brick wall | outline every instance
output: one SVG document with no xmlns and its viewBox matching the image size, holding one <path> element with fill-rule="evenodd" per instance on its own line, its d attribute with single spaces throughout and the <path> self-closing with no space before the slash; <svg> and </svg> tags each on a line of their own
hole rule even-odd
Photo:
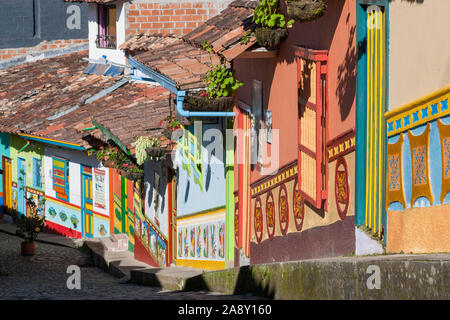
<svg viewBox="0 0 450 320">
<path fill-rule="evenodd" d="M 194 0 L 190 1 L 182 0 L 159 0 L 137 1 L 135 0 L 129 5 L 128 10 L 126 36 L 127 40 L 132 35 L 142 33 L 155 33 L 183 35 L 188 33 L 195 28 L 201 25 L 203 22 L 219 13 L 232 1 L 230 0 Z"/>
<path fill-rule="evenodd" d="M 68 40 L 62 40 L 44 41 L 37 45 L 32 47 L 14 48 L 0 49 L 0 61 L 21 56 L 24 56 L 31 53 L 44 52 L 50 50 L 62 49 L 67 48 L 89 42 L 88 39 L 70 39 Z"/>
</svg>

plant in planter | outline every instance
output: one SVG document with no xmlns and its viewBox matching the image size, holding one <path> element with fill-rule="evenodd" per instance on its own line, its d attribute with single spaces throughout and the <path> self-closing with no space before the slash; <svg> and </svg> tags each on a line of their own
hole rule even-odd
<svg viewBox="0 0 450 320">
<path fill-rule="evenodd" d="M 196 92 L 197 93 L 190 92 L 186 97 L 187 107 L 186 105 L 186 110 L 222 111 L 229 111 L 233 106 L 233 97 L 236 91 L 243 83 L 235 78 L 234 71 L 229 69 L 223 64 L 218 64 L 220 65 L 213 66 L 205 75 L 203 80 L 207 87 L 206 91 Z M 211 55 L 213 51 L 212 46 L 205 41 L 203 44 L 203 49 L 207 51 L 210 55 L 211 65 L 213 65 Z"/>
<path fill-rule="evenodd" d="M 119 171 L 120 174 L 130 180 L 138 180 L 142 179 L 144 175 L 144 171 L 141 167 L 131 163 L 132 164 L 124 163 Z"/>
<path fill-rule="evenodd" d="M 271 49 L 278 47 L 281 42 L 287 35 L 287 29 L 292 27 L 294 20 L 286 21 L 286 18 L 280 10 L 279 0 L 261 0 L 254 11 L 253 20 L 258 26 L 255 30 L 256 41 L 262 46 Z"/>
<path fill-rule="evenodd" d="M 313 21 L 321 17 L 325 12 L 327 7 L 323 0 L 286 0 L 287 10 L 288 15 L 295 20 L 301 22 Z"/>
<path fill-rule="evenodd" d="M 148 137 L 142 136 L 137 139 L 136 144 L 136 156 L 137 164 L 140 165 L 144 164 L 148 159 L 158 161 L 162 159 L 165 154 L 165 148 L 161 147 L 161 143 L 159 139 L 155 138 L 149 139 Z"/>
<path fill-rule="evenodd" d="M 160 126 L 163 127 L 165 123 L 165 127 L 163 131 L 163 135 L 167 138 L 171 140 L 173 132 L 181 128 L 181 124 L 179 120 L 172 118 L 170 117 L 172 116 L 167 116 L 166 118 L 162 119 L 159 123 Z"/>
<path fill-rule="evenodd" d="M 105 167 L 116 168 L 118 168 L 121 164 L 129 161 L 128 157 L 117 147 L 111 147 L 107 148 L 101 147 L 100 148 L 96 155 L 98 160 L 102 162 Z"/>
<path fill-rule="evenodd" d="M 17 228 L 18 226 L 17 234 L 25 239 L 21 245 L 21 254 L 25 256 L 34 255 L 35 251 L 34 241 L 36 240 L 38 233 L 44 230 L 45 222 L 45 218 L 41 217 L 36 214 L 34 214 L 28 217 L 23 215 L 17 218 Z"/>
</svg>

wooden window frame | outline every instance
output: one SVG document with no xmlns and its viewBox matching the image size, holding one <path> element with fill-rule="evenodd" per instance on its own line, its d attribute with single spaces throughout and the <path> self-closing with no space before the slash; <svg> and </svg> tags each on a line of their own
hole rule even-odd
<svg viewBox="0 0 450 320">
<path fill-rule="evenodd" d="M 328 95 L 328 50 L 315 50 L 302 47 L 294 47 L 295 55 L 297 63 L 297 87 L 300 88 L 302 73 L 301 59 L 312 61 L 316 64 L 316 101 L 315 106 L 305 104 L 316 112 L 316 141 L 315 152 L 313 152 L 301 144 L 301 117 L 298 118 L 298 164 L 299 192 L 310 204 L 319 209 L 323 208 L 327 209 L 328 199 L 328 165 L 326 147 L 328 138 L 327 125 L 327 111 L 329 102 Z M 306 193 L 301 186 L 301 156 L 302 152 L 308 155 L 316 160 L 316 185 L 315 198 Z"/>
</svg>

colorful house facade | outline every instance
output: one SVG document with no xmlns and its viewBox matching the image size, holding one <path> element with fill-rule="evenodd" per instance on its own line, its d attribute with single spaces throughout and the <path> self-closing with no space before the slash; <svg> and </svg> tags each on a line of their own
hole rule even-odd
<svg viewBox="0 0 450 320">
<path fill-rule="evenodd" d="M 255 264 L 350 254 L 355 251 L 355 206 L 354 202 L 355 184 L 355 98 L 356 56 L 356 17 L 354 1 L 326 1 L 327 10 L 324 16 L 313 22 L 294 23 L 287 37 L 276 50 L 257 50 L 257 46 L 249 49 L 234 60 L 234 67 L 237 77 L 245 83 L 236 95 L 235 130 L 241 132 L 235 145 L 238 165 L 235 175 L 236 221 L 236 247 L 235 264 Z"/>
<path fill-rule="evenodd" d="M 417 253 L 448 252 L 450 242 L 448 201 L 449 201 L 447 178 L 448 148 L 448 100 L 450 93 L 450 71 L 448 67 L 448 58 L 450 54 L 450 47 L 447 40 L 443 39 L 439 30 L 448 30 L 450 24 L 445 14 L 450 8 L 448 1 L 436 1 L 432 3 L 423 1 L 410 4 L 393 2 L 388 4 L 389 46 L 387 57 L 387 68 L 389 76 L 385 89 L 388 93 L 385 114 L 385 136 L 387 140 L 385 169 L 386 173 L 385 196 L 386 251 L 392 253 Z"/>
</svg>

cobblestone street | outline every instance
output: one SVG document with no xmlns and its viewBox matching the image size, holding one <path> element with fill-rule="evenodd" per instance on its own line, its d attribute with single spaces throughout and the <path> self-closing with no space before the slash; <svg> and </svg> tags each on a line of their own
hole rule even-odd
<svg viewBox="0 0 450 320">
<path fill-rule="evenodd" d="M 91 265 L 90 259 L 82 251 L 66 247 L 36 242 L 36 255 L 32 257 L 23 257 L 20 253 L 21 238 L 0 232 L 0 300 L 15 299 L 30 299 L 71 300 L 82 299 L 109 300 L 113 299 L 124 300 L 134 299 L 143 300 L 187 300 L 259 299 L 258 297 L 252 296 L 224 295 L 216 293 L 202 292 L 173 292 L 163 291 L 158 288 L 141 286 L 127 283 L 119 283 L 119 279 Z M 78 265 L 81 270 L 81 289 L 68 290 L 66 283 L 69 276 L 66 268 L 71 265 Z"/>
</svg>

